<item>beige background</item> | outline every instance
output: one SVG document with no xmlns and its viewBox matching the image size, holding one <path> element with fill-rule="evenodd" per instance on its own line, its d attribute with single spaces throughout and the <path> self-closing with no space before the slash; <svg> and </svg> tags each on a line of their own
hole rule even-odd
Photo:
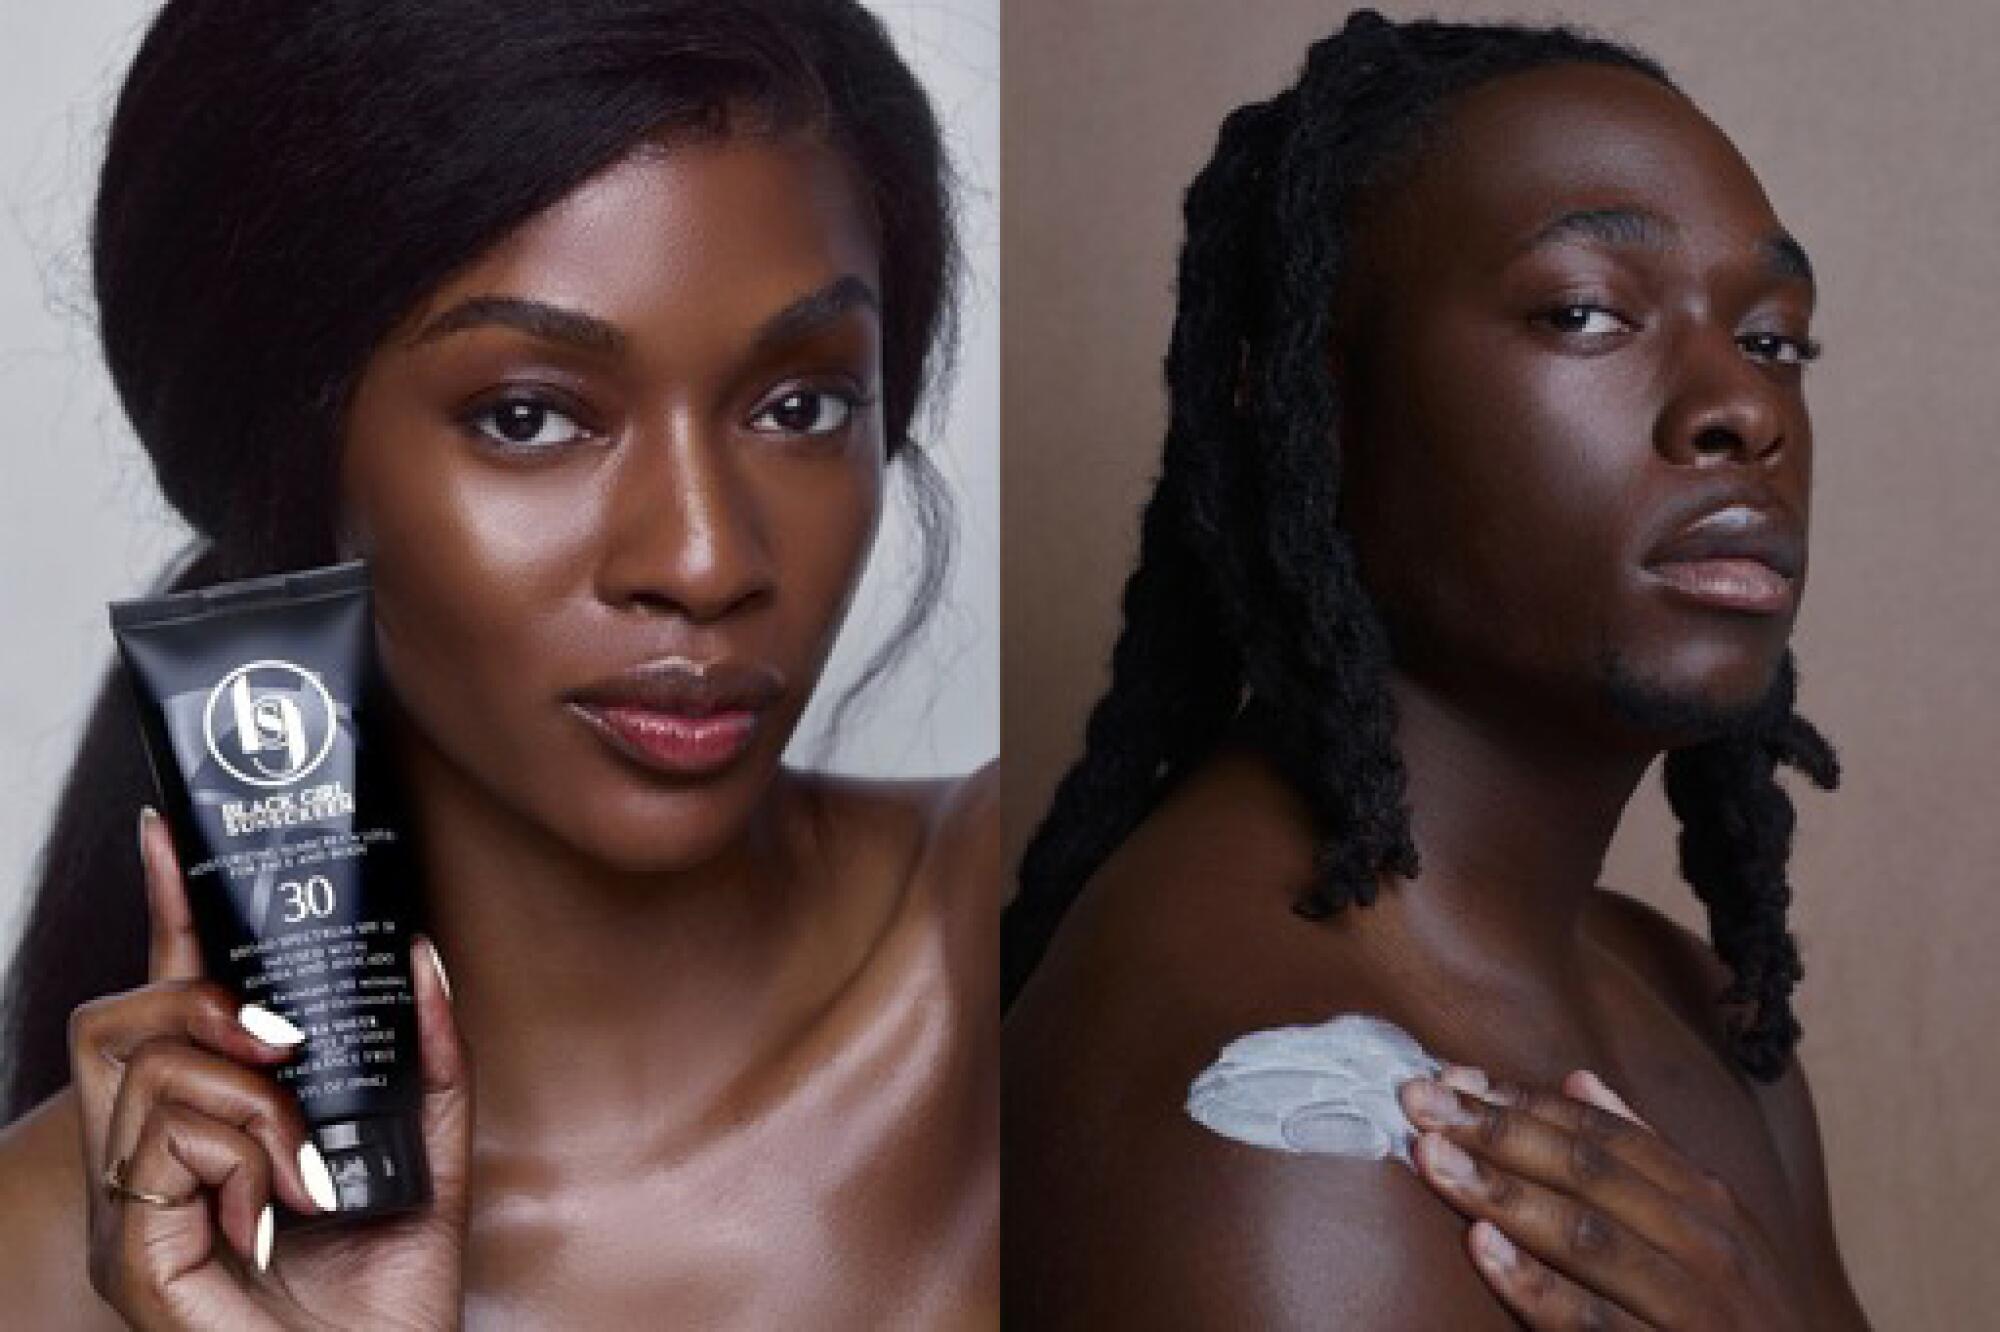
<svg viewBox="0 0 2000 1332">
<path fill-rule="evenodd" d="M 2000 1065 L 1991 1026 L 2000 1008 L 2000 819 L 1990 812 L 2000 719 L 1987 691 L 2000 641 L 2000 523 L 2000 316 L 2000 6 L 1962 0 L 1907 9 L 1845 0 L 1576 3 L 1382 5 L 1391 14 L 1587 20 L 1650 51 L 1738 142 L 1821 270 L 1825 358 L 1809 379 L 1819 441 L 1813 579 L 1799 633 L 1804 708 L 1838 743 L 1849 775 L 1838 795 L 1802 794 L 1795 921 L 1809 969 L 1800 1004 L 1848 1265 L 1877 1327 L 1952 1330 L 1994 1326 L 1999 1305 Z M 1291 82 L 1308 41 L 1337 26 L 1347 7 L 1318 0 L 1007 0 L 1003 56 L 1003 244 L 1008 266 L 1003 322 L 1004 727 L 1009 845 L 1017 851 L 1078 741 L 1083 713 L 1103 684 L 1119 586 L 1135 551 L 1136 515 L 1158 461 L 1180 193 L 1208 152 L 1225 110 Z M 1607 874 L 1699 929 L 1699 908 L 1674 871 L 1671 818 L 1651 781 L 1622 830 Z"/>
</svg>

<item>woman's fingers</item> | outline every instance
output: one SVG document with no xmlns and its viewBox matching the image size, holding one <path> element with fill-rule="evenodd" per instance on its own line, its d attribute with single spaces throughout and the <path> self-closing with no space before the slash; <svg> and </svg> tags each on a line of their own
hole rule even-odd
<svg viewBox="0 0 2000 1332">
<path fill-rule="evenodd" d="M 182 1106 L 161 1102 L 148 1118 L 122 1177 L 128 1191 L 109 1198 L 109 1213 L 95 1231 L 91 1268 L 94 1284 L 121 1312 L 147 1326 L 159 1321 L 174 1301 L 173 1286 L 213 1262 L 218 1231 L 246 1268 L 261 1271 L 268 1267 L 272 1233 L 268 1160 L 261 1146 L 246 1133 Z"/>
<path fill-rule="evenodd" d="M 203 973 L 201 951 L 187 897 L 185 882 L 166 822 L 150 805 L 140 811 L 139 840 L 149 914 L 149 978 L 154 981 L 199 978 Z"/>
<path fill-rule="evenodd" d="M 128 1061 L 105 1141 L 108 1161 L 136 1159 L 143 1130 L 158 1106 L 185 1108 L 234 1129 L 256 1144 L 269 1163 L 278 1197 L 296 1212 L 309 1215 L 338 1206 L 324 1163 L 309 1137 L 295 1098 L 264 1075 L 177 1040 L 163 1038 L 143 1044 Z"/>
<path fill-rule="evenodd" d="M 1470 1219 L 1489 1222 L 1527 1254 L 1619 1306 L 1660 1325 L 1669 1325 L 1685 1299 L 1685 1275 L 1675 1262 L 1604 1208 L 1478 1158 L 1434 1130 L 1417 1140 L 1416 1162 L 1422 1175 L 1457 1210 Z M 1533 1285 L 1547 1285 L 1539 1276 Z"/>
<path fill-rule="evenodd" d="M 1551 1332 L 1593 1329 L 1602 1332 L 1623 1332 L 1644 1329 L 1646 1325 L 1615 1303 L 1573 1281 L 1513 1245 L 1501 1231 L 1487 1222 L 1481 1221 L 1471 1226 L 1468 1241 L 1477 1270 L 1502 1302 L 1529 1328 Z"/>
<path fill-rule="evenodd" d="M 444 964 L 431 940 L 421 937 L 412 944 L 411 963 L 417 1013 L 423 1095 L 422 1124 L 426 1153 L 432 1176 L 434 1204 L 440 1216 L 458 1226 L 465 1224 L 472 1130 L 472 1075 L 469 1057 L 459 1033 Z"/>
<path fill-rule="evenodd" d="M 164 1038 L 180 1040 L 242 1065 L 269 1068 L 291 1059 L 294 1048 L 259 1039 L 242 1018 L 243 1007 L 221 986 L 205 981 L 178 981 L 152 985 L 141 990 L 92 1001 L 74 1010 L 69 1025 L 70 1058 L 73 1082 L 78 1093 L 86 1163 L 94 1175 L 101 1173 L 107 1162 L 103 1150 L 119 1088 L 132 1055 L 148 1042 Z M 250 1021 L 276 1036 L 260 1019 Z"/>
</svg>

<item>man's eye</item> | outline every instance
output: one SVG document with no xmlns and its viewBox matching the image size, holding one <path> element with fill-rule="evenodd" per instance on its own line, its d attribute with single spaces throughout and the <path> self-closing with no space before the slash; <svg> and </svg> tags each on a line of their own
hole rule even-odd
<svg viewBox="0 0 2000 1332">
<path fill-rule="evenodd" d="M 506 399 L 480 408 L 467 418 L 470 427 L 492 442 L 508 448 L 530 450 L 561 447 L 588 437 L 589 432 L 565 412 L 535 399 Z"/>
<path fill-rule="evenodd" d="M 1757 359 L 1780 365 L 1805 365 L 1817 359 L 1821 351 L 1820 345 L 1812 339 L 1773 333 L 1753 333 L 1738 337 L 1738 345 L 1748 354 Z"/>
<path fill-rule="evenodd" d="M 1564 333 L 1590 336 L 1609 334 L 1625 331 L 1631 326 L 1623 317 L 1604 307 L 1585 304 L 1574 304 L 1553 309 L 1543 316 L 1551 328 Z"/>
<path fill-rule="evenodd" d="M 816 389 L 794 389 L 785 392 L 768 402 L 751 420 L 752 428 L 763 432 L 815 436 L 829 435 L 838 432 L 848 424 L 860 403 L 848 394 Z"/>
</svg>

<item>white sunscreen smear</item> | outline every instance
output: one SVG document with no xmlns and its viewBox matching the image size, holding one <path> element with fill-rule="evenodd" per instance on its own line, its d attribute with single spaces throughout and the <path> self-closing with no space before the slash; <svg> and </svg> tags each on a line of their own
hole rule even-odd
<svg viewBox="0 0 2000 1332">
<path fill-rule="evenodd" d="M 1403 1030 L 1379 1018 L 1350 1013 L 1317 1025 L 1291 1026 L 1253 1032 L 1231 1041 L 1190 1086 L 1186 1113 L 1213 1132 L 1244 1143 L 1288 1152 L 1377 1159 L 1393 1156 L 1408 1164 L 1414 1131 L 1396 1098 L 1399 1085 L 1413 1078 L 1437 1076 L 1443 1066 Z"/>
</svg>

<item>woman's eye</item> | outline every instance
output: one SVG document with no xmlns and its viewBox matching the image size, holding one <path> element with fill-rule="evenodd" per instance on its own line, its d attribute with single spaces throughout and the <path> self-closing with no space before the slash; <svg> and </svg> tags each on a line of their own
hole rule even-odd
<svg viewBox="0 0 2000 1332">
<path fill-rule="evenodd" d="M 1589 336 L 1604 335 L 1627 331 L 1631 326 L 1622 316 L 1604 307 L 1585 304 L 1574 304 L 1550 310 L 1544 317 L 1549 326 L 1562 333 Z"/>
<path fill-rule="evenodd" d="M 768 402 L 751 420 L 752 428 L 764 432 L 814 436 L 830 435 L 847 426 L 859 402 L 850 395 L 819 389 L 796 389 L 787 391 Z"/>
<path fill-rule="evenodd" d="M 1818 359 L 1821 348 L 1813 339 L 1773 333 L 1752 333 L 1738 337 L 1738 345 L 1753 358 L 1781 365 L 1804 365 Z"/>
<path fill-rule="evenodd" d="M 508 448 L 531 450 L 560 447 L 586 438 L 590 433 L 569 415 L 554 407 L 534 399 L 505 399 L 480 408 L 468 418 L 471 427 L 489 440 Z"/>
</svg>

